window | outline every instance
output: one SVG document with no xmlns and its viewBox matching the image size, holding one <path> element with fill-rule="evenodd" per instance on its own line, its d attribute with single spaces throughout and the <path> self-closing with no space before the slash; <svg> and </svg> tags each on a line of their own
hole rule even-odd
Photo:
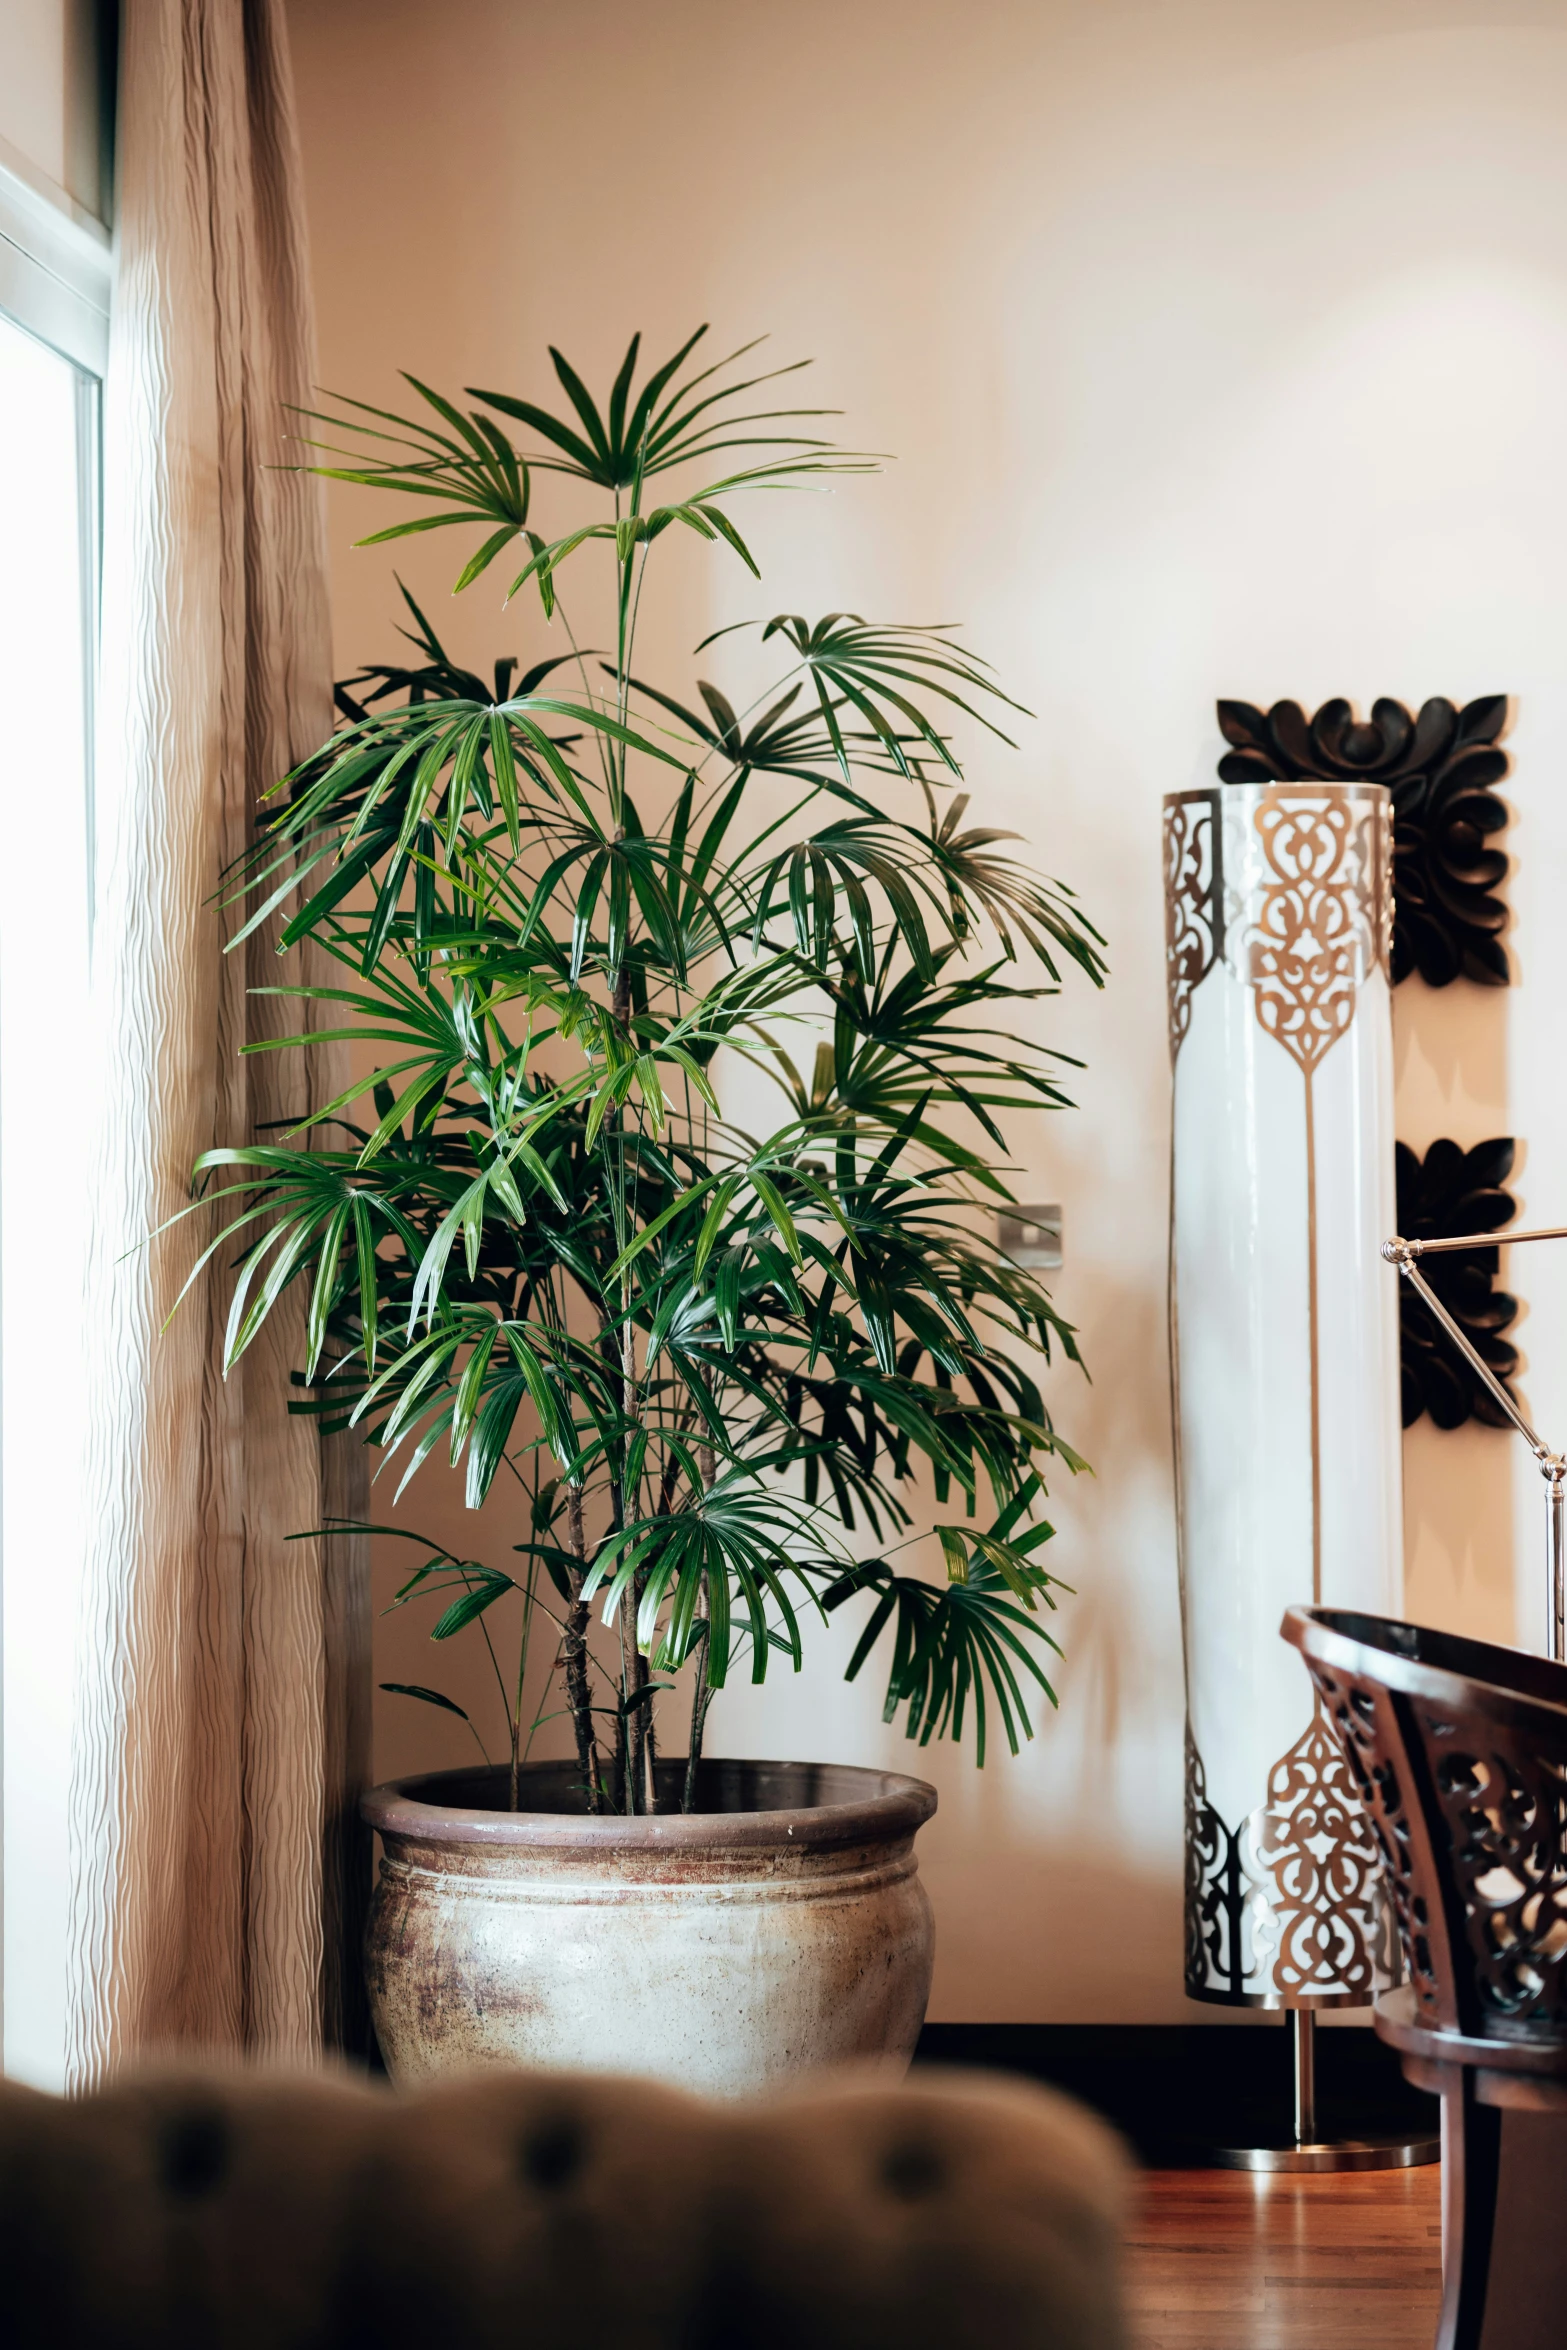
<svg viewBox="0 0 1567 2350">
<path fill-rule="evenodd" d="M 107 242 L 61 197 L 0 157 L 0 2025 L 6 2074 L 58 2087 L 64 2072 L 69 1894 L 68 1807 L 74 1639 L 80 1568 L 80 1301 L 87 1202 L 83 1163 L 91 1112 L 78 1083 L 86 1025 L 91 864 L 91 727 L 98 541 L 98 410 L 107 321 Z"/>
</svg>

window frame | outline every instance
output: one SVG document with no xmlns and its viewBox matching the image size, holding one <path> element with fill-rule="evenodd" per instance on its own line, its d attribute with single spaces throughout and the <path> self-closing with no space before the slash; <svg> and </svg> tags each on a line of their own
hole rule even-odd
<svg viewBox="0 0 1567 2350">
<path fill-rule="evenodd" d="M 110 232 L 6 140 L 0 137 L 0 311 L 101 383 L 107 367 L 113 262 Z"/>
<path fill-rule="evenodd" d="M 96 816 L 94 780 L 95 711 L 102 544 L 102 402 L 108 359 L 114 256 L 110 230 L 0 135 L 0 315 L 68 360 L 75 372 L 83 671 L 89 952 L 95 891 Z"/>
<path fill-rule="evenodd" d="M 94 781 L 95 694 L 98 653 L 102 528 L 102 393 L 108 358 L 114 248 L 108 230 L 0 136 L 0 317 L 68 364 L 74 385 L 78 581 L 80 596 L 86 978 L 90 984 L 96 824 Z M 0 1960 L 4 1960 L 5 1852 L 12 1823 L 5 1783 L 5 1745 L 0 1742 Z M 27 2077 L 56 2088 L 64 2085 L 65 2049 L 61 2046 L 39 2071 L 36 2051 Z M 9 2054 L 8 1967 L 0 1963 L 0 2051 Z M 0 1546 L 0 1591 L 7 1564 Z M 4 1713 L 5 1685 L 0 1677 L 0 1718 Z M 7 1613 L 0 1610 L 0 1643 Z"/>
</svg>

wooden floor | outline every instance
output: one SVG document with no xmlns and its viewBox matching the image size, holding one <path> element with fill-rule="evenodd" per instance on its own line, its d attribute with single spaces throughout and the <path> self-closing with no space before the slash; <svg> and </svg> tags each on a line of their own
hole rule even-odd
<svg viewBox="0 0 1567 2350">
<path fill-rule="evenodd" d="M 1134 2350 L 1431 2350 L 1440 2292 L 1439 2171 L 1435 2165 L 1412 2171 L 1272 2179 L 1237 2173 L 1191 2171 L 1146 2173 L 1142 2209 L 1132 2228 L 1127 2282 Z"/>
</svg>

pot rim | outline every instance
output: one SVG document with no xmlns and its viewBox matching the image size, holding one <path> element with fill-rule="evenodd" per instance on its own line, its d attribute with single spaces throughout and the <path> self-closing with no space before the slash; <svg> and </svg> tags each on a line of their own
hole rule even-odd
<svg viewBox="0 0 1567 2350">
<path fill-rule="evenodd" d="M 867 1767 L 713 1757 L 743 1771 L 824 1770 L 863 1783 L 863 1792 L 848 1800 L 746 1812 L 664 1813 L 634 1817 L 482 1809 L 440 1800 L 441 1791 L 455 1782 L 471 1784 L 477 1773 L 471 1766 L 413 1775 L 370 1788 L 360 1799 L 361 1818 L 383 1836 L 419 1843 L 607 1851 L 682 1848 L 750 1850 L 783 1846 L 798 1850 L 912 1836 L 938 1809 L 936 1788 L 911 1776 Z M 546 1764 L 524 1765 L 525 1772 L 561 1766 Z"/>
</svg>

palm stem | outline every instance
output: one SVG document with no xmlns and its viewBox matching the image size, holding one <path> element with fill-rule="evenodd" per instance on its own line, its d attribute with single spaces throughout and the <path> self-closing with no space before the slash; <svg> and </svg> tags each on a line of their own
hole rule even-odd
<svg viewBox="0 0 1567 2350">
<path fill-rule="evenodd" d="M 572 1577 L 572 1591 L 563 1639 L 566 1691 L 589 1810 L 594 1816 L 604 1812 L 605 1805 L 595 1733 L 587 1650 L 588 1607 L 580 1597 L 585 1570 L 586 1545 L 581 1484 L 573 1481 L 567 1489 L 567 1546 L 576 1564 Z"/>
</svg>

